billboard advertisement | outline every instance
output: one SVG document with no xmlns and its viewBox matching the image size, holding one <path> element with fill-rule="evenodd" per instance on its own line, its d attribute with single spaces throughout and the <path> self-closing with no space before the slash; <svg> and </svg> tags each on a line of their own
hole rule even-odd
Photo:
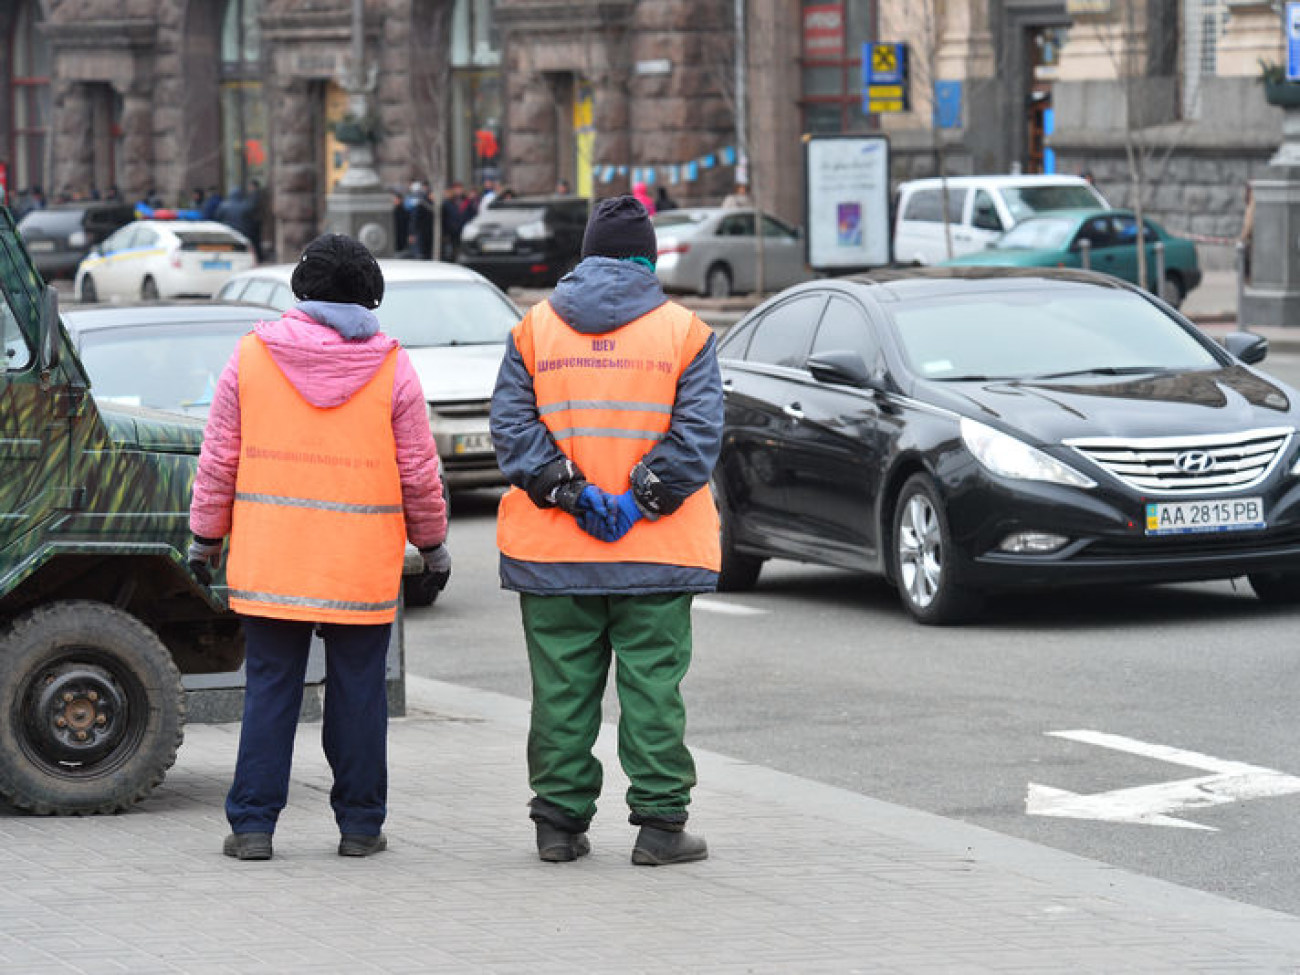
<svg viewBox="0 0 1300 975">
<path fill-rule="evenodd" d="M 815 271 L 843 273 L 888 265 L 891 261 L 890 222 L 889 144 L 886 137 L 878 135 L 804 136 L 806 184 L 804 225 L 807 229 L 807 263 Z"/>
</svg>

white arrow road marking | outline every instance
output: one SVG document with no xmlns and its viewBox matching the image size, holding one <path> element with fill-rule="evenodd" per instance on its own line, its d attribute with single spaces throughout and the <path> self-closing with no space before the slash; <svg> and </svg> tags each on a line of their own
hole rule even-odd
<svg viewBox="0 0 1300 975">
<path fill-rule="evenodd" d="M 692 603 L 693 607 L 706 611 L 729 615 L 745 616 L 752 615 L 764 615 L 770 611 L 764 609 L 751 607 L 710 599 L 697 597 Z"/>
<path fill-rule="evenodd" d="M 1097 820 L 1217 831 L 1217 828 L 1172 817 L 1170 813 L 1224 804 L 1236 801 L 1300 793 L 1300 779 L 1274 770 L 1096 731 L 1075 730 L 1046 733 L 1054 736 L 1209 771 L 1210 775 L 1092 794 L 1081 794 L 1029 782 L 1025 812 L 1030 815 Z"/>
</svg>

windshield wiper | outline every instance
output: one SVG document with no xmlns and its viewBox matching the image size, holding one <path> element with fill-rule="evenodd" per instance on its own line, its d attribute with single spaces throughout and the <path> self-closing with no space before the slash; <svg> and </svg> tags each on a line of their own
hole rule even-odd
<svg viewBox="0 0 1300 975">
<path fill-rule="evenodd" d="M 1127 366 L 1123 367 L 1107 366 L 1101 366 L 1042 375 L 1036 379 L 1055 379 L 1089 375 L 1117 376 L 1164 372 L 1168 371 L 1167 367 L 1161 366 Z"/>
</svg>

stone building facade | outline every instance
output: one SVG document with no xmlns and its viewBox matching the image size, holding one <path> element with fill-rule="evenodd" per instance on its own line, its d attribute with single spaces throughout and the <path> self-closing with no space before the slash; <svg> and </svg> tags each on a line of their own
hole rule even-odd
<svg viewBox="0 0 1300 975">
<path fill-rule="evenodd" d="M 681 203 L 717 203 L 736 181 L 746 181 L 761 204 L 794 223 L 803 222 L 803 135 L 881 131 L 890 138 L 893 181 L 936 172 L 1087 171 L 1115 204 L 1142 204 L 1172 230 L 1229 240 L 1239 231 L 1245 182 L 1264 175 L 1282 138 L 1282 110 L 1264 102 L 1258 61 L 1283 59 L 1281 19 L 1271 0 L 748 0 L 738 21 L 736 0 L 363 0 L 366 61 L 375 67 L 376 166 L 385 186 L 498 177 L 518 193 L 548 193 L 561 181 L 585 196 L 623 192 L 638 180 L 660 186 Z M 0 162 L 24 160 L 15 172 L 43 171 L 48 191 L 117 185 L 129 199 L 153 189 L 168 203 L 183 203 L 192 188 L 259 181 L 267 192 L 267 236 L 277 256 L 292 255 L 319 229 L 341 154 L 330 129 L 345 104 L 337 82 L 350 65 L 354 0 L 0 0 L 0 25 L 10 36 L 10 72 L 0 71 Z M 905 110 L 868 113 L 862 101 L 864 43 L 903 43 L 909 65 Z M 931 95 L 938 82 L 948 98 L 937 127 Z"/>
<path fill-rule="evenodd" d="M 45 190 L 49 198 L 107 192 L 114 185 L 128 201 L 153 193 L 168 206 L 185 205 L 194 188 L 261 188 L 266 242 L 278 256 L 295 254 L 322 227 L 326 196 L 339 176 L 342 147 L 332 136 L 332 124 L 347 110 L 340 84 L 350 65 L 354 8 L 352 0 L 8 0 L 0 5 L 0 26 L 19 18 L 35 21 L 49 68 L 47 117 L 42 120 Z M 454 101 L 434 94 L 451 90 L 453 27 L 470 21 L 461 8 L 485 7 L 489 0 L 367 0 L 362 6 L 366 61 L 376 71 L 372 122 L 384 133 L 376 148 L 377 169 L 385 185 L 405 187 L 410 180 L 439 181 L 450 171 L 453 146 L 426 133 L 447 131 L 446 106 Z M 19 127 L 0 113 L 0 162 L 21 151 Z M 0 104 L 11 105 L 25 80 L 0 71 Z"/>
</svg>

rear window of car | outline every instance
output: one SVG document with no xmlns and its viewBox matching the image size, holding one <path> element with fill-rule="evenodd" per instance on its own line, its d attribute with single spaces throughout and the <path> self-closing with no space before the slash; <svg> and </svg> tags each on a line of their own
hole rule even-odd
<svg viewBox="0 0 1300 975">
<path fill-rule="evenodd" d="M 187 251 L 236 252 L 248 251 L 248 245 L 243 241 L 231 235 L 215 231 L 182 230 L 176 232 L 176 237 L 180 240 L 182 249 Z"/>
<path fill-rule="evenodd" d="M 72 210 L 46 210 L 34 211 L 24 216 L 18 225 L 19 232 L 23 232 L 38 229 L 45 234 L 66 235 L 81 229 L 84 211 L 77 209 Z"/>
<path fill-rule="evenodd" d="M 1047 290 L 1029 289 L 913 301 L 888 309 L 912 371 L 923 377 L 939 380 L 1040 378 L 1097 369 L 1210 369 L 1222 366 L 1212 353 L 1177 322 L 1143 297 L 1125 291 L 1077 286 Z"/>
<path fill-rule="evenodd" d="M 1105 203 L 1090 186 L 1073 184 L 1024 187 L 1007 187 L 1001 191 L 1008 209 L 1017 221 L 1036 213 L 1053 210 L 1074 209 L 1092 209 L 1105 207 Z"/>
<path fill-rule="evenodd" d="M 705 221 L 708 215 L 704 213 L 691 211 L 670 211 L 652 217 L 652 223 L 656 229 L 661 229 L 686 225 L 696 225 Z"/>
<path fill-rule="evenodd" d="M 383 331 L 409 348 L 494 344 L 504 343 L 511 330 L 519 322 L 519 312 L 491 285 L 475 281 L 462 282 L 416 282 L 392 284 L 386 288 L 383 300 L 376 312 Z"/>
</svg>

